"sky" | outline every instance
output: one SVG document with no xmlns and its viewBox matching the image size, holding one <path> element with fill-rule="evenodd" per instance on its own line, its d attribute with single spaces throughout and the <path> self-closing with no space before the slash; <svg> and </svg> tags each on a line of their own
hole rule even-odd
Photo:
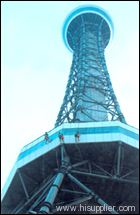
<svg viewBox="0 0 140 215">
<path fill-rule="evenodd" d="M 93 4 L 101 7 L 106 10 L 111 16 L 113 20 L 115 30 L 114 35 L 114 39 L 109 49 L 105 55 L 106 61 L 112 84 L 122 112 L 128 124 L 139 129 L 139 47 L 139 1 L 2 1 L 1 4 L 1 186 L 2 188 L 22 148 L 26 145 L 44 134 L 45 132 L 53 129 L 65 92 L 68 78 L 72 61 L 72 55 L 65 46 L 63 42 L 61 33 L 64 19 L 71 10 L 81 5 L 88 4 Z"/>
</svg>

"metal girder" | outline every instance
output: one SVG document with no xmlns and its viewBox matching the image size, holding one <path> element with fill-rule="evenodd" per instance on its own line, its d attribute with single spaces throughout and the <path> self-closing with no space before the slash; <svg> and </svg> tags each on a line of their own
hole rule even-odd
<svg viewBox="0 0 140 215">
<path fill-rule="evenodd" d="M 96 199 L 97 197 L 94 193 L 85 186 L 83 181 L 83 189 L 84 189 L 85 193 L 80 192 L 75 190 L 75 187 L 74 190 L 60 189 L 60 185 L 62 184 L 65 174 L 69 175 L 68 176 L 72 174 L 71 173 L 77 174 L 81 174 L 85 176 L 97 177 L 110 180 L 114 180 L 118 182 L 138 183 L 138 182 L 130 180 L 124 180 L 126 179 L 112 177 L 112 175 L 98 165 L 93 162 L 91 162 L 92 166 L 89 167 L 89 164 L 90 160 L 84 160 L 80 162 L 78 162 L 72 165 L 70 164 L 68 165 L 67 159 L 67 155 L 64 144 L 63 143 L 60 147 L 60 151 L 61 155 L 60 154 L 62 164 L 60 169 L 57 169 L 58 173 L 57 172 L 57 176 L 55 176 L 47 182 L 48 186 L 47 188 L 46 184 L 41 186 L 40 190 L 39 190 L 21 207 L 18 206 L 17 210 L 13 210 L 16 212 L 15 214 L 19 213 L 22 210 L 26 208 L 26 206 L 30 207 L 30 209 L 28 209 L 28 213 L 33 213 L 31 212 L 38 213 L 34 211 L 38 209 L 40 204 L 41 206 L 43 201 L 45 202 L 44 203 L 39 212 L 39 214 L 48 213 L 52 213 L 52 208 L 55 199 L 59 190 L 63 192 L 67 192 L 68 194 L 72 194 L 83 195 L 86 197 L 82 198 L 73 200 L 73 199 L 69 200 L 67 204 L 64 206 L 69 206 L 77 203 L 78 205 L 78 201 L 84 201 L 84 198 L 86 198 L 91 195 L 91 191 L 92 192 L 92 196 Z M 93 165 L 95 166 L 102 171 L 102 172 L 107 175 L 94 174 L 92 173 L 93 171 L 91 167 L 93 167 Z M 100 201 L 98 203 L 102 205 L 103 203 L 107 204 L 102 200 L 98 200 Z M 33 204 L 34 205 L 31 205 L 31 201 L 36 197 L 36 199 Z M 72 169 L 76 169 L 79 168 L 83 171 L 77 171 Z M 124 175 L 124 177 L 132 173 L 132 171 L 127 174 Z M 77 182 L 78 184 L 80 183 L 79 187 L 81 187 L 82 182 Z M 86 169 L 82 167 L 83 165 L 86 165 Z M 97 189 L 100 189 L 100 185 L 99 185 Z M 54 210 L 53 210 L 54 213 L 56 211 Z M 45 193 L 49 192 L 48 193 L 48 194 Z M 83 172 L 86 171 L 88 172 Z M 72 201 L 74 202 L 69 202 Z"/>
<path fill-rule="evenodd" d="M 22 184 L 25 194 L 27 199 L 29 199 L 29 196 L 25 185 L 20 172 L 18 168 L 17 170 L 18 174 Z"/>
<path fill-rule="evenodd" d="M 137 168 L 139 169 L 139 162 L 137 167 L 136 165 L 133 161 L 133 157 L 135 157 L 135 150 L 132 154 L 131 150 L 127 155 L 125 159 L 124 158 L 124 163 L 127 163 L 128 160 L 132 160 L 131 161 L 136 167 Z M 123 149 L 126 149 L 126 147 L 124 143 L 122 146 Z"/>
<path fill-rule="evenodd" d="M 69 157 L 65 156 L 63 160 L 62 159 L 62 163 L 58 173 L 51 187 L 43 204 L 43 205 L 40 210 L 38 214 L 44 214 L 44 213 L 46 214 L 51 212 L 53 203 L 55 199 L 61 185 L 65 175 L 69 162 Z M 64 146 L 65 145 L 61 146 L 64 147 Z"/>
<path fill-rule="evenodd" d="M 93 162 L 91 163 L 93 164 L 101 170 L 112 177 L 114 175 L 112 175 L 103 169 L 99 166 Z M 91 172 L 90 171 L 90 173 L 91 173 Z"/>
<path fill-rule="evenodd" d="M 25 207 L 29 205 L 32 200 L 43 190 L 46 186 L 54 180 L 55 176 L 53 176 L 50 180 L 46 181 L 48 182 L 44 184 L 46 185 L 41 186 L 41 187 L 34 195 L 33 193 L 33 197 L 32 195 L 30 199 L 28 199 L 28 201 L 23 204 L 20 208 L 18 206 L 17 210 L 14 210 L 14 213 L 17 214 Z M 20 202 L 25 202 L 23 200 Z"/>
<path fill-rule="evenodd" d="M 118 152 L 119 151 L 116 151 L 114 156 L 114 160 L 112 165 L 110 169 L 110 173 L 114 172 L 112 171 L 114 170 L 115 172 L 115 163 L 117 158 Z M 115 174 L 116 176 L 116 171 Z"/>
<path fill-rule="evenodd" d="M 18 204 L 17 205 L 13 210 L 11 213 L 11 214 L 15 214 L 15 213 L 21 206 L 24 202 L 25 201 L 23 197 L 22 201 L 18 202 L 20 203 Z"/>
<path fill-rule="evenodd" d="M 111 180 L 109 179 L 114 180 L 121 182 L 123 182 L 134 183 L 139 184 L 139 181 L 137 181 L 127 180 L 115 177 L 114 176 L 112 177 L 107 176 L 103 175 L 94 174 L 83 172 L 72 170 L 70 170 L 70 172 L 83 175 L 88 176 L 97 177 L 106 179 Z"/>
<path fill-rule="evenodd" d="M 52 184 L 54 182 L 52 181 L 43 191 L 41 194 L 30 208 L 29 211 L 33 209 L 42 201 L 42 198 L 45 194 L 46 196 L 46 193 Z"/>
<path fill-rule="evenodd" d="M 79 192 L 80 191 L 75 191 L 64 189 L 60 189 L 60 191 L 65 192 L 77 194 L 83 195 L 87 195 L 87 193 Z"/>
<path fill-rule="evenodd" d="M 58 157 L 58 149 L 54 150 L 56 151 L 56 160 L 58 168 L 59 168 L 59 164 Z"/>
<path fill-rule="evenodd" d="M 62 206 L 65 205 L 65 206 L 74 202 L 79 201 L 81 199 L 81 197 L 80 198 L 71 199 L 71 200 L 66 201 L 66 200 L 62 202 L 59 202 L 59 203 L 54 204 L 54 208 L 55 206 L 60 206 L 60 207 Z M 88 194 L 85 197 L 89 196 Z M 82 197 L 82 198 L 84 198 Z"/>
<path fill-rule="evenodd" d="M 69 173 L 68 172 L 68 177 L 79 186 L 86 192 L 93 196 L 93 197 L 95 201 L 96 202 L 103 206 L 105 205 L 108 211 L 112 214 L 120 214 L 118 213 L 114 210 L 112 209 L 111 211 L 109 207 L 111 206 L 108 205 L 100 198 L 93 192 L 89 189 L 83 184 Z"/>
<path fill-rule="evenodd" d="M 104 73 L 106 77 L 107 83 L 108 86 L 111 94 L 112 99 L 115 105 L 116 110 L 118 114 L 118 116 L 121 122 L 125 123 L 126 124 L 127 124 L 123 114 L 122 113 L 118 102 L 113 89 L 112 84 L 110 80 L 109 74 L 107 68 L 104 56 L 104 52 L 103 54 L 104 51 L 102 46 L 101 45 L 101 30 L 99 26 L 98 37 L 98 41 L 99 51 L 102 63 L 104 69 Z"/>
<path fill-rule="evenodd" d="M 32 210 L 27 213 L 28 214 L 36 214 L 38 213 Z"/>
<path fill-rule="evenodd" d="M 73 169 L 84 164 L 88 163 L 89 160 L 84 160 L 86 161 L 79 162 L 68 167 L 68 170 Z"/>
<path fill-rule="evenodd" d="M 64 205 L 64 208 L 68 208 L 69 206 L 76 205 L 89 200 L 93 198 L 92 194 L 91 196 L 90 194 L 89 196 L 81 198 L 78 200 L 72 202 L 68 204 Z M 52 212 L 54 213 L 58 211 L 58 207 L 57 209 L 53 209 Z M 61 207 L 61 206 L 60 205 L 60 207 Z"/>
<path fill-rule="evenodd" d="M 89 168 L 89 173 L 91 173 L 91 164 L 92 163 L 88 162 Z"/>
<path fill-rule="evenodd" d="M 137 170 L 132 170 L 134 171 L 131 171 L 128 173 L 120 177 L 120 179 L 124 178 L 129 175 L 135 171 Z"/>
<path fill-rule="evenodd" d="M 37 182 L 26 174 L 24 173 L 20 170 L 21 174 L 31 181 L 31 182 L 35 182 L 33 183 L 38 184 L 38 182 Z"/>
<path fill-rule="evenodd" d="M 116 174 L 117 177 L 120 176 L 120 166 L 121 152 L 121 146 L 122 142 L 120 140 L 118 143 L 118 154 L 117 167 L 117 176 Z"/>
<path fill-rule="evenodd" d="M 64 160 L 64 147 L 61 147 L 61 161 Z"/>
</svg>

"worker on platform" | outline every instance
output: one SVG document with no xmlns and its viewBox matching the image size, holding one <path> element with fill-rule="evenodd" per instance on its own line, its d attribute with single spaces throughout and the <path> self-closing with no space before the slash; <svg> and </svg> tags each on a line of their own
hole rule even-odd
<svg viewBox="0 0 140 215">
<path fill-rule="evenodd" d="M 75 142 L 76 142 L 80 141 L 79 136 L 80 138 L 79 132 L 77 131 L 74 136 L 75 136 Z"/>
<path fill-rule="evenodd" d="M 59 138 L 60 143 L 63 143 L 61 142 L 66 143 L 64 141 L 64 137 L 62 133 L 59 132 L 58 136 Z"/>
<path fill-rule="evenodd" d="M 48 134 L 49 133 L 45 132 L 45 144 L 47 144 L 47 141 L 50 142 L 49 139 Z"/>
</svg>

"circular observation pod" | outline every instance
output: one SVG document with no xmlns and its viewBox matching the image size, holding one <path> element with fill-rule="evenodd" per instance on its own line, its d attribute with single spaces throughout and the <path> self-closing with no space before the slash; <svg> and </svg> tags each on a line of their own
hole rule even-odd
<svg viewBox="0 0 140 215">
<path fill-rule="evenodd" d="M 90 25 L 92 24 L 97 27 L 97 26 L 100 27 L 101 25 L 101 29 L 100 29 L 104 44 L 105 44 L 105 49 L 107 50 L 110 46 L 112 42 L 114 35 L 114 26 L 113 21 L 111 17 L 108 13 L 107 11 L 100 7 L 95 5 L 82 5 L 72 10 L 67 16 L 64 21 L 62 29 L 62 36 L 64 43 L 68 49 L 69 51 L 73 53 L 73 37 L 74 33 L 80 25 L 90 23 Z"/>
</svg>

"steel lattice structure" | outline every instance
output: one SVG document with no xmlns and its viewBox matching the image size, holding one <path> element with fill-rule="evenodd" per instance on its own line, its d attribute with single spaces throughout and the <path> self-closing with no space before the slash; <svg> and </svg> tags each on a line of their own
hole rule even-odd
<svg viewBox="0 0 140 215">
<path fill-rule="evenodd" d="M 102 10 L 97 7 L 87 7 L 81 7 L 76 10 L 76 15 L 75 15 L 75 10 L 70 13 L 66 19 L 64 23 L 63 30 L 63 38 L 65 43 L 67 47 L 73 54 L 73 58 L 69 76 L 65 94 L 62 105 L 59 112 L 56 122 L 55 126 L 60 125 L 65 122 L 95 122 L 99 121 L 118 120 L 124 123 L 126 123 L 125 119 L 120 109 L 120 107 L 114 92 L 106 64 L 105 55 L 105 50 L 109 44 L 110 40 L 112 41 L 113 37 L 114 31 L 113 23 L 109 15 Z"/>
<path fill-rule="evenodd" d="M 68 213 L 79 214 L 87 214 L 100 212 L 104 214 L 139 214 L 139 169 L 138 130 L 126 124 L 125 119 L 121 111 L 111 83 L 105 60 L 105 50 L 110 45 L 113 38 L 114 30 L 112 19 L 108 13 L 101 8 L 93 5 L 86 5 L 74 9 L 66 18 L 64 22 L 62 35 L 65 45 L 73 54 L 72 64 L 64 98 L 54 129 L 48 132 L 50 142 L 46 144 L 44 135 L 23 147 L 11 171 L 2 191 L 2 214 L 63 214 Z M 62 143 L 58 137 L 60 131 L 65 137 L 65 143 Z M 78 129 L 80 136 L 80 141 L 76 142 L 75 133 Z M 128 207 L 134 210 L 121 211 L 119 207 Z M 69 211 L 71 206 L 76 206 L 76 210 Z M 91 208 L 91 210 L 85 210 L 85 205 Z M 93 208 L 99 208 L 103 211 L 92 210 Z M 61 212 L 58 208 L 61 207 Z"/>
</svg>

